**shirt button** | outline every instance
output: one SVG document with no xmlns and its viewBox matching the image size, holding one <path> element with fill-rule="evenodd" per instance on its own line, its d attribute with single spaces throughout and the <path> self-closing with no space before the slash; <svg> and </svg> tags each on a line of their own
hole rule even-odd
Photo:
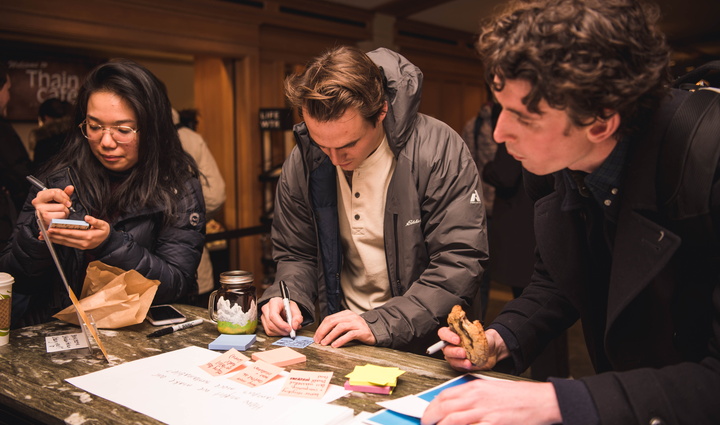
<svg viewBox="0 0 720 425">
<path fill-rule="evenodd" d="M 649 422 L 649 425 L 665 425 L 665 421 L 657 417 L 653 417 Z"/>
<path fill-rule="evenodd" d="M 361 197 L 360 196 L 359 192 L 356 192 L 354 196 L 357 198 Z"/>
<path fill-rule="evenodd" d="M 613 195 L 617 195 L 618 191 L 618 189 L 617 188 L 613 188 L 611 191 L 611 192 Z"/>
<path fill-rule="evenodd" d="M 605 206 L 610 206 L 612 203 L 612 201 L 608 199 L 607 199 L 603 202 Z"/>
<path fill-rule="evenodd" d="M 360 215 L 358 214 L 357 214 L 354 216 L 355 220 L 359 220 L 360 219 Z"/>
</svg>

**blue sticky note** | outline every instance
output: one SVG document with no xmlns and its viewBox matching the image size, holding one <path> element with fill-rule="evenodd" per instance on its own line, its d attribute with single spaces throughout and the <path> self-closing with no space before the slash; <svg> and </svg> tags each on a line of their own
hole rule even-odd
<svg viewBox="0 0 720 425">
<path fill-rule="evenodd" d="M 207 346 L 211 350 L 227 350 L 234 348 L 240 351 L 244 351 L 256 341 L 256 335 L 234 335 L 222 334 Z"/>
<path fill-rule="evenodd" d="M 314 342 L 313 338 L 309 337 L 302 336 L 298 336 L 294 339 L 289 337 L 285 337 L 276 341 L 271 345 L 285 346 L 293 348 L 304 348 L 313 343 Z"/>
</svg>

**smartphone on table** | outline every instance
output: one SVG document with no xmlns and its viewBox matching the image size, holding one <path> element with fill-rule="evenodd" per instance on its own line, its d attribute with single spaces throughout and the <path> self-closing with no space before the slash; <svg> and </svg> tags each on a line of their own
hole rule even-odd
<svg viewBox="0 0 720 425">
<path fill-rule="evenodd" d="M 186 321 L 186 316 L 171 305 L 156 305 L 150 307 L 146 318 L 153 326 L 161 326 L 180 323 Z"/>
</svg>

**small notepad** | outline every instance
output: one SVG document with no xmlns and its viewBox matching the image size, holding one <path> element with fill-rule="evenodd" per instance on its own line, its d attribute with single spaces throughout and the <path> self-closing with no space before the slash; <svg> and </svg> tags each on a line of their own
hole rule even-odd
<svg viewBox="0 0 720 425">
<path fill-rule="evenodd" d="M 244 351 L 256 341 L 256 335 L 234 335 L 222 334 L 207 346 L 211 350 L 228 350 L 234 348 L 239 351 Z"/>
<path fill-rule="evenodd" d="M 314 342 L 313 338 L 301 336 L 298 336 L 294 339 L 289 337 L 285 337 L 276 341 L 271 345 L 284 346 L 294 348 L 305 348 Z"/>
<path fill-rule="evenodd" d="M 281 348 L 260 352 L 252 353 L 252 360 L 261 360 L 267 363 L 282 367 L 306 361 L 306 356 L 288 347 L 281 347 Z"/>
</svg>

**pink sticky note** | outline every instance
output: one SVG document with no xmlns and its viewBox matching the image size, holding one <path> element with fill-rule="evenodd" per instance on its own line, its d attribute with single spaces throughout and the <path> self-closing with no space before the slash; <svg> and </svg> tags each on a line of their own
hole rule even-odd
<svg viewBox="0 0 720 425">
<path fill-rule="evenodd" d="M 248 357 L 233 348 L 229 350 L 220 356 L 205 364 L 199 367 L 214 376 L 219 376 L 240 368 L 246 361 L 250 360 Z"/>
<path fill-rule="evenodd" d="M 238 373 L 230 378 L 230 379 L 251 387 L 254 387 L 262 385 L 270 381 L 285 369 L 262 361 L 258 361 L 243 369 Z"/>
<path fill-rule="evenodd" d="M 267 363 L 282 367 L 306 361 L 306 356 L 288 347 L 281 347 L 281 348 L 260 352 L 252 353 L 252 359 L 256 361 L 261 360 Z"/>
<path fill-rule="evenodd" d="M 293 370 L 290 373 L 286 382 L 279 395 L 316 399 L 322 398 L 325 394 L 332 378 L 333 372 L 321 372 Z"/>
<path fill-rule="evenodd" d="M 372 393 L 379 394 L 383 394 L 387 395 L 392 394 L 393 388 L 392 386 L 357 385 L 351 385 L 349 381 L 345 381 L 344 387 L 346 390 L 353 391 Z"/>
</svg>

